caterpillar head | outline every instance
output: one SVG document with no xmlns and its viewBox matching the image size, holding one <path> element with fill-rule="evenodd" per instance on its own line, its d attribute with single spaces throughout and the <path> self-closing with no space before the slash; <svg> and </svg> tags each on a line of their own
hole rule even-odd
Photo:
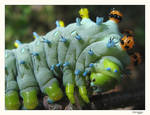
<svg viewBox="0 0 150 115">
<path fill-rule="evenodd" d="M 99 92 L 108 90 L 114 88 L 116 84 L 120 82 L 121 76 L 121 74 L 120 67 L 118 66 L 119 65 L 109 59 L 105 58 L 106 59 L 103 59 L 94 64 L 93 72 L 91 73 L 90 78 L 91 82 L 90 84 L 92 88 L 93 86 L 94 92 Z"/>
</svg>

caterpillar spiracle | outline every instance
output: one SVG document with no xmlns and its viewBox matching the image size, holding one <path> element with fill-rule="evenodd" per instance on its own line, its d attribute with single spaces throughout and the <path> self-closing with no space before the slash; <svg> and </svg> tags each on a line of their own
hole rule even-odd
<svg viewBox="0 0 150 115">
<path fill-rule="evenodd" d="M 80 98 L 86 103 L 90 103 L 89 97 L 89 93 L 87 87 L 93 88 L 93 92 L 102 92 L 114 88 L 115 85 L 119 83 L 124 70 L 126 66 L 130 65 L 130 57 L 126 51 L 127 47 L 122 48 L 122 43 L 121 38 L 126 38 L 126 35 L 124 35 L 119 32 L 118 25 L 122 18 L 122 14 L 118 11 L 114 10 L 110 12 L 108 21 L 104 22 L 102 17 L 97 17 L 95 22 L 90 19 L 86 8 L 82 8 L 79 12 L 82 19 L 76 17 L 76 22 L 70 24 L 65 27 L 63 21 L 57 21 L 56 23 L 57 27 L 45 35 L 41 36 L 34 32 L 33 34 L 35 39 L 33 42 L 23 44 L 16 40 L 15 46 L 19 48 L 11 50 L 5 50 L 5 105 L 6 109 L 10 110 L 19 109 L 21 105 L 20 98 L 21 97 L 23 101 L 23 106 L 27 109 L 34 109 L 39 105 L 38 96 L 41 93 L 48 96 L 48 101 L 52 103 L 56 102 L 62 99 L 65 94 L 71 103 L 75 104 L 74 92 L 77 88 Z M 61 87 L 62 85 L 65 90 L 64 93 Z M 62 82 L 58 81 L 62 78 Z"/>
</svg>

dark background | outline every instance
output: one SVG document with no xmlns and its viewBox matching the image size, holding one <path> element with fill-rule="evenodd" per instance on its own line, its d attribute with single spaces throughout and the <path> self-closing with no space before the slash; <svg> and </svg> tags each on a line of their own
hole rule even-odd
<svg viewBox="0 0 150 115">
<path fill-rule="evenodd" d="M 138 92 L 143 91 L 142 93 L 136 93 L 135 97 L 133 97 L 127 101 L 127 103 L 131 102 L 140 94 L 140 97 L 142 94 L 142 99 L 134 102 L 134 103 L 138 105 L 133 109 L 144 109 L 145 99 L 145 86 L 145 6 L 143 5 L 87 5 L 83 5 L 79 6 L 77 5 L 61 6 L 63 5 L 55 6 L 31 6 L 25 5 L 11 6 L 7 5 L 5 9 L 5 48 L 8 49 L 13 49 L 14 47 L 14 41 L 17 39 L 21 41 L 23 43 L 27 43 L 31 41 L 33 41 L 33 37 L 32 32 L 36 31 L 39 35 L 43 35 L 55 28 L 55 24 L 56 20 L 62 20 L 66 23 L 64 24 L 67 25 L 73 22 L 75 22 L 76 17 L 80 17 L 78 11 L 82 8 L 88 8 L 90 17 L 94 22 L 97 16 L 104 17 L 104 21 L 108 21 L 108 15 L 111 9 L 114 8 L 122 12 L 123 16 L 122 22 L 118 24 L 121 32 L 125 29 L 131 29 L 134 31 L 135 41 L 136 46 L 135 46 L 134 50 L 140 52 L 142 60 L 141 64 L 134 68 L 129 77 L 125 77 L 122 84 L 122 91 L 126 93 L 125 94 L 129 93 L 132 97 L 134 95 L 133 94 L 129 92 Z M 128 96 L 124 96 L 125 98 L 129 97 L 129 95 Z M 107 107 L 103 109 L 108 109 Z M 116 105 L 116 103 L 113 104 Z M 121 107 L 120 104 L 119 107 Z"/>
<path fill-rule="evenodd" d="M 145 44 L 145 6 L 141 5 L 118 5 L 120 6 L 110 5 L 90 6 L 83 6 L 85 5 L 79 6 L 70 6 L 72 5 L 66 6 L 38 6 L 34 5 L 32 6 L 24 5 L 14 6 L 10 5 L 12 6 L 6 6 L 5 13 L 6 11 L 6 35 L 6 49 L 9 49 L 14 48 L 13 43 L 16 39 L 18 39 L 23 42 L 28 42 L 33 40 L 32 33 L 34 31 L 38 33 L 39 35 L 43 35 L 45 34 L 52 29 L 55 28 L 55 21 L 60 19 L 64 21 L 66 26 L 70 23 L 75 22 L 75 18 L 80 16 L 79 15 L 78 11 L 82 8 L 88 8 L 90 16 L 90 17 L 94 22 L 96 18 L 98 16 L 104 17 L 105 21 L 108 19 L 108 14 L 112 8 L 114 8 L 122 12 L 123 14 L 123 19 L 121 23 L 119 24 L 120 30 L 121 31 L 127 28 L 134 30 L 136 42 L 142 50 L 144 50 Z"/>
</svg>

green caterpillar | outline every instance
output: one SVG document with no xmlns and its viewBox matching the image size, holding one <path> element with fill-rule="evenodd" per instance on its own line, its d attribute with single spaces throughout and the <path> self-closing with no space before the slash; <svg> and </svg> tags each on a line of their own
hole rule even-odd
<svg viewBox="0 0 150 115">
<path fill-rule="evenodd" d="M 57 26 L 58 27 L 43 36 L 38 36 L 35 32 L 34 35 L 35 39 L 32 43 L 24 44 L 18 43 L 19 45 L 18 49 L 8 50 L 5 51 L 5 82 L 6 86 L 5 95 L 5 105 L 6 109 L 19 109 L 21 105 L 20 103 L 19 94 L 23 100 L 23 106 L 27 109 L 35 109 L 38 105 L 38 94 L 41 92 L 49 97 L 48 100 L 50 102 L 56 102 L 62 99 L 64 94 L 66 95 L 71 103 L 75 105 L 74 90 L 76 88 L 78 88 L 80 96 L 85 103 L 90 103 L 88 96 L 88 92 L 87 87 L 93 87 L 93 91 L 98 92 L 102 92 L 114 88 L 114 86 L 120 82 L 123 72 L 125 68 L 130 62 L 130 58 L 126 51 L 121 47 L 120 40 L 123 35 L 119 31 L 118 27 L 118 23 L 121 21 L 122 15 L 119 11 L 113 10 L 109 15 L 109 20 L 103 23 L 103 18 L 99 17 L 96 18 L 96 23 L 89 18 L 88 11 L 86 8 L 80 10 L 80 14 L 82 18 L 82 21 L 80 18 L 76 18 L 76 22 L 64 27 L 63 22 L 56 22 Z M 65 93 L 64 93 L 60 87 L 62 83 L 65 89 Z M 59 79 L 62 79 L 63 83 L 59 82 Z M 90 84 L 87 82 L 90 81 Z"/>
</svg>

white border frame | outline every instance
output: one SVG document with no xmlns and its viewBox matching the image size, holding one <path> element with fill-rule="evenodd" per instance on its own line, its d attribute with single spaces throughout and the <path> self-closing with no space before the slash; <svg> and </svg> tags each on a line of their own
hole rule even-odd
<svg viewBox="0 0 150 115">
<path fill-rule="evenodd" d="M 143 114 L 148 115 L 146 114 L 150 113 L 150 92 L 148 86 L 149 88 L 150 77 L 148 71 L 148 70 L 150 67 L 150 53 L 148 49 L 150 44 L 150 20 L 150 1 L 148 0 L 103 0 L 105 1 L 99 0 L 81 0 L 83 1 L 79 0 L 0 0 L 0 44 L 0 63 L 1 61 L 0 68 L 0 110 L 0 114 L 11 114 L 20 115 L 20 114 L 24 115 L 32 113 L 41 115 L 42 114 L 47 115 L 52 114 L 50 115 L 57 114 L 63 114 L 67 115 L 72 114 L 72 115 L 79 114 L 96 114 L 94 115 L 101 114 L 113 114 L 117 115 L 124 114 L 129 114 L 127 115 L 134 114 Z M 140 111 L 134 110 L 77 110 L 79 111 L 73 110 L 74 111 L 66 110 L 58 110 L 60 111 L 54 110 L 37 110 L 29 111 L 31 110 L 26 111 L 22 110 L 16 111 L 5 110 L 4 103 L 5 100 L 4 95 L 4 85 L 5 81 L 4 76 L 4 63 L 5 37 L 5 5 L 145 5 L 145 14 L 146 12 L 145 19 L 145 50 L 146 54 L 145 55 L 146 58 L 145 63 L 146 61 L 145 65 L 146 75 L 145 73 L 146 80 L 145 84 L 146 88 L 145 87 L 146 94 L 145 92 L 146 101 L 145 110 Z"/>
</svg>

